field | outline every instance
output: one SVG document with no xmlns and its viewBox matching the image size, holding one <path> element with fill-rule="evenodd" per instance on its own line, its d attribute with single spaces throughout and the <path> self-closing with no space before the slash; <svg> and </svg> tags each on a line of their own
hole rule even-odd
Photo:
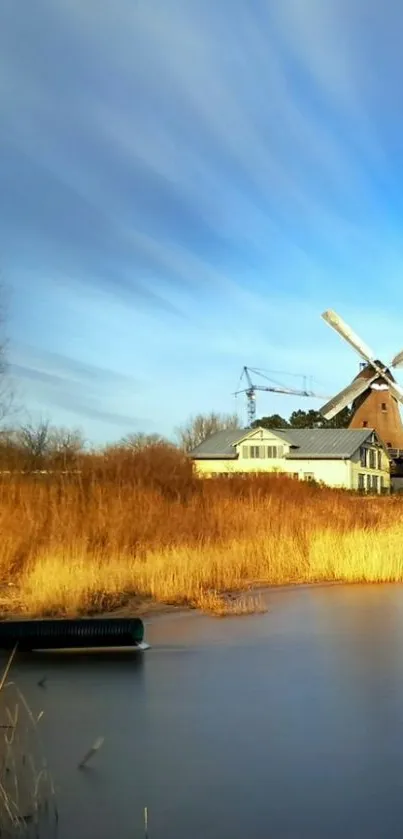
<svg viewBox="0 0 403 839">
<path fill-rule="evenodd" d="M 3 475 L 0 484 L 0 610 L 35 615 L 78 615 L 104 611 L 127 605 L 140 611 L 152 603 L 196 606 L 217 614 L 258 610 L 261 606 L 258 596 L 243 594 L 257 586 L 324 581 L 370 582 L 403 580 L 403 501 L 398 497 L 362 497 L 279 476 L 237 477 L 201 481 L 194 477 L 190 462 L 172 447 L 156 446 L 135 454 L 123 453 L 85 458 L 77 475 Z"/>
</svg>

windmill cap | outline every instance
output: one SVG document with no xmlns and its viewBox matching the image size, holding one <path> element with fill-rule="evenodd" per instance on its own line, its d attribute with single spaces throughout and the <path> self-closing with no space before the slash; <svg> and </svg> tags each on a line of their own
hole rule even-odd
<svg viewBox="0 0 403 839">
<path fill-rule="evenodd" d="M 363 367 L 355 377 L 355 380 L 360 379 L 368 379 L 373 377 L 375 370 L 370 362 Z M 375 364 L 382 369 L 383 372 L 389 377 L 391 381 L 395 381 L 395 379 L 389 368 L 386 367 L 380 360 L 376 359 Z M 379 376 L 380 380 L 383 377 Z"/>
</svg>

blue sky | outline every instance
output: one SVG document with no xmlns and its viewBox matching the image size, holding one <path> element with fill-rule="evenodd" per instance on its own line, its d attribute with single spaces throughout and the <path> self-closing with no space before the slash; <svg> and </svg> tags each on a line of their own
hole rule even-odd
<svg viewBox="0 0 403 839">
<path fill-rule="evenodd" d="M 3 0 L 0 12 L 0 270 L 6 290 L 9 353 L 18 395 L 32 419 L 45 417 L 57 424 L 81 426 L 89 439 L 99 443 L 139 429 L 168 434 L 192 413 L 210 410 L 245 412 L 244 400 L 232 397 L 243 365 L 312 376 L 314 388 L 330 396 L 356 374 L 358 358 L 319 318 L 324 308 L 335 308 L 385 360 L 403 346 L 403 329 L 400 315 L 403 265 L 403 51 L 403 10 L 398 0 L 248 0 L 170 0 Z M 319 401 L 259 394 L 258 415 L 319 406 Z M 282 382 L 297 387 L 300 380 L 283 374 Z"/>
</svg>

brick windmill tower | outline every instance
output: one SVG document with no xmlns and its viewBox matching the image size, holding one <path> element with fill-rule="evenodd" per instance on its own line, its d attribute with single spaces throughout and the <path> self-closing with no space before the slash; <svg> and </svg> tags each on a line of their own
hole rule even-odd
<svg viewBox="0 0 403 839">
<path fill-rule="evenodd" d="M 352 405 L 353 414 L 349 427 L 354 429 L 366 427 L 375 429 L 387 448 L 394 463 L 392 471 L 396 474 L 403 475 L 403 426 L 398 405 L 403 402 L 403 389 L 396 381 L 390 370 L 403 365 L 403 351 L 397 354 L 388 365 L 374 358 L 374 354 L 340 317 L 333 310 L 327 310 L 322 315 L 325 321 L 343 337 L 356 351 L 362 359 L 361 370 L 348 386 L 324 405 L 320 412 L 327 420 L 335 416 L 348 405 Z"/>
</svg>

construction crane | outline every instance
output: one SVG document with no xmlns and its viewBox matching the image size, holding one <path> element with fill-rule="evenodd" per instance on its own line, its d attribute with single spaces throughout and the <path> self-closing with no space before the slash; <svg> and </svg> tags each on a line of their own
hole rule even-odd
<svg viewBox="0 0 403 839">
<path fill-rule="evenodd" d="M 277 382 L 275 382 L 258 369 L 250 368 L 244 366 L 240 377 L 239 384 L 245 379 L 247 387 L 236 391 L 234 395 L 236 396 L 241 393 L 245 393 L 247 398 L 247 413 L 249 426 L 251 427 L 256 417 L 256 391 L 266 391 L 283 394 L 322 399 L 326 397 L 315 393 L 306 387 L 306 377 L 304 376 L 304 389 L 296 389 L 284 386 Z M 250 373 L 260 376 L 270 382 L 270 385 L 254 385 Z"/>
</svg>

